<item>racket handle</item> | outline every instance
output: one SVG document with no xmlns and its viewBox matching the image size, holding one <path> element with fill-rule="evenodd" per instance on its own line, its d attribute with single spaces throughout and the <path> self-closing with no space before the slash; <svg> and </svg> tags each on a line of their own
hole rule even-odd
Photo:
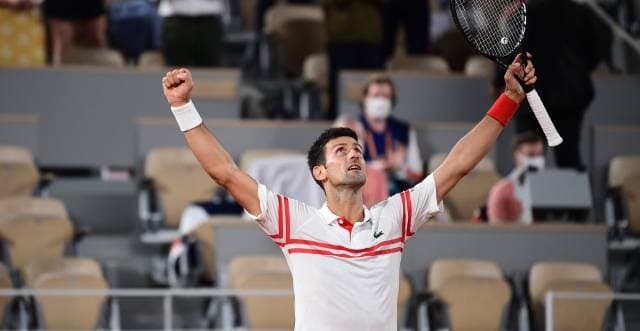
<svg viewBox="0 0 640 331">
<path fill-rule="evenodd" d="M 563 140 L 556 129 L 541 99 L 535 89 L 533 89 L 527 93 L 527 99 L 531 108 L 543 131 L 545 135 L 548 142 L 548 145 L 552 147 L 561 144 Z"/>
</svg>

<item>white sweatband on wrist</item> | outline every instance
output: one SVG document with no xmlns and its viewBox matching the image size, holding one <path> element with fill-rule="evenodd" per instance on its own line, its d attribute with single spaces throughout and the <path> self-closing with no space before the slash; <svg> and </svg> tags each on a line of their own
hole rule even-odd
<svg viewBox="0 0 640 331">
<path fill-rule="evenodd" d="M 172 112 L 178 124 L 181 131 L 185 132 L 194 128 L 200 125 L 203 121 L 201 117 L 195 107 L 191 99 L 187 104 L 177 107 L 171 107 Z"/>
</svg>

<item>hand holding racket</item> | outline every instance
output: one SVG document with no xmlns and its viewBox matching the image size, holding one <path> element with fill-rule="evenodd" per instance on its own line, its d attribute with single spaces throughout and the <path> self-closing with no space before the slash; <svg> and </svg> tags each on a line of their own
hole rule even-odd
<svg viewBox="0 0 640 331">
<path fill-rule="evenodd" d="M 513 55 L 522 45 L 526 28 L 526 8 L 524 0 L 450 0 L 450 7 L 454 22 L 471 47 L 483 55 L 507 69 L 505 59 Z M 547 139 L 549 146 L 558 146 L 562 140 L 549 116 L 543 103 L 532 85 L 520 84 L 526 92 L 528 101 Z M 524 56 L 520 56 L 521 60 L 525 61 Z"/>
</svg>

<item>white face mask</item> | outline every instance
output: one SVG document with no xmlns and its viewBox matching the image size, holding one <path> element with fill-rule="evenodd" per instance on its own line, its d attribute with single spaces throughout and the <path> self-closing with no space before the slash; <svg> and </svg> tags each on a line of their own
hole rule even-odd
<svg viewBox="0 0 640 331">
<path fill-rule="evenodd" d="M 366 113 L 371 119 L 386 119 L 389 115 L 391 111 L 392 106 L 391 105 L 391 101 L 389 98 L 381 97 L 370 97 L 365 100 L 364 104 Z"/>
<path fill-rule="evenodd" d="M 528 165 L 528 167 L 533 168 L 539 171 L 543 170 L 545 167 L 545 157 L 541 155 L 539 156 L 529 157 L 525 155 L 519 153 L 516 157 L 516 161 L 521 165 Z"/>
</svg>

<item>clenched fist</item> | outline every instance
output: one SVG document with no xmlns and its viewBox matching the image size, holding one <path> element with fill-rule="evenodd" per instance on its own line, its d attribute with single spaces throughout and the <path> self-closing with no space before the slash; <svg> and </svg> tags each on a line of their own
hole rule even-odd
<svg viewBox="0 0 640 331">
<path fill-rule="evenodd" d="M 173 107 L 179 107 L 189 102 L 191 92 L 193 88 L 193 81 L 192 76 L 189 70 L 182 68 L 167 72 L 165 76 L 162 80 L 163 90 L 165 96 L 169 104 Z"/>
</svg>

